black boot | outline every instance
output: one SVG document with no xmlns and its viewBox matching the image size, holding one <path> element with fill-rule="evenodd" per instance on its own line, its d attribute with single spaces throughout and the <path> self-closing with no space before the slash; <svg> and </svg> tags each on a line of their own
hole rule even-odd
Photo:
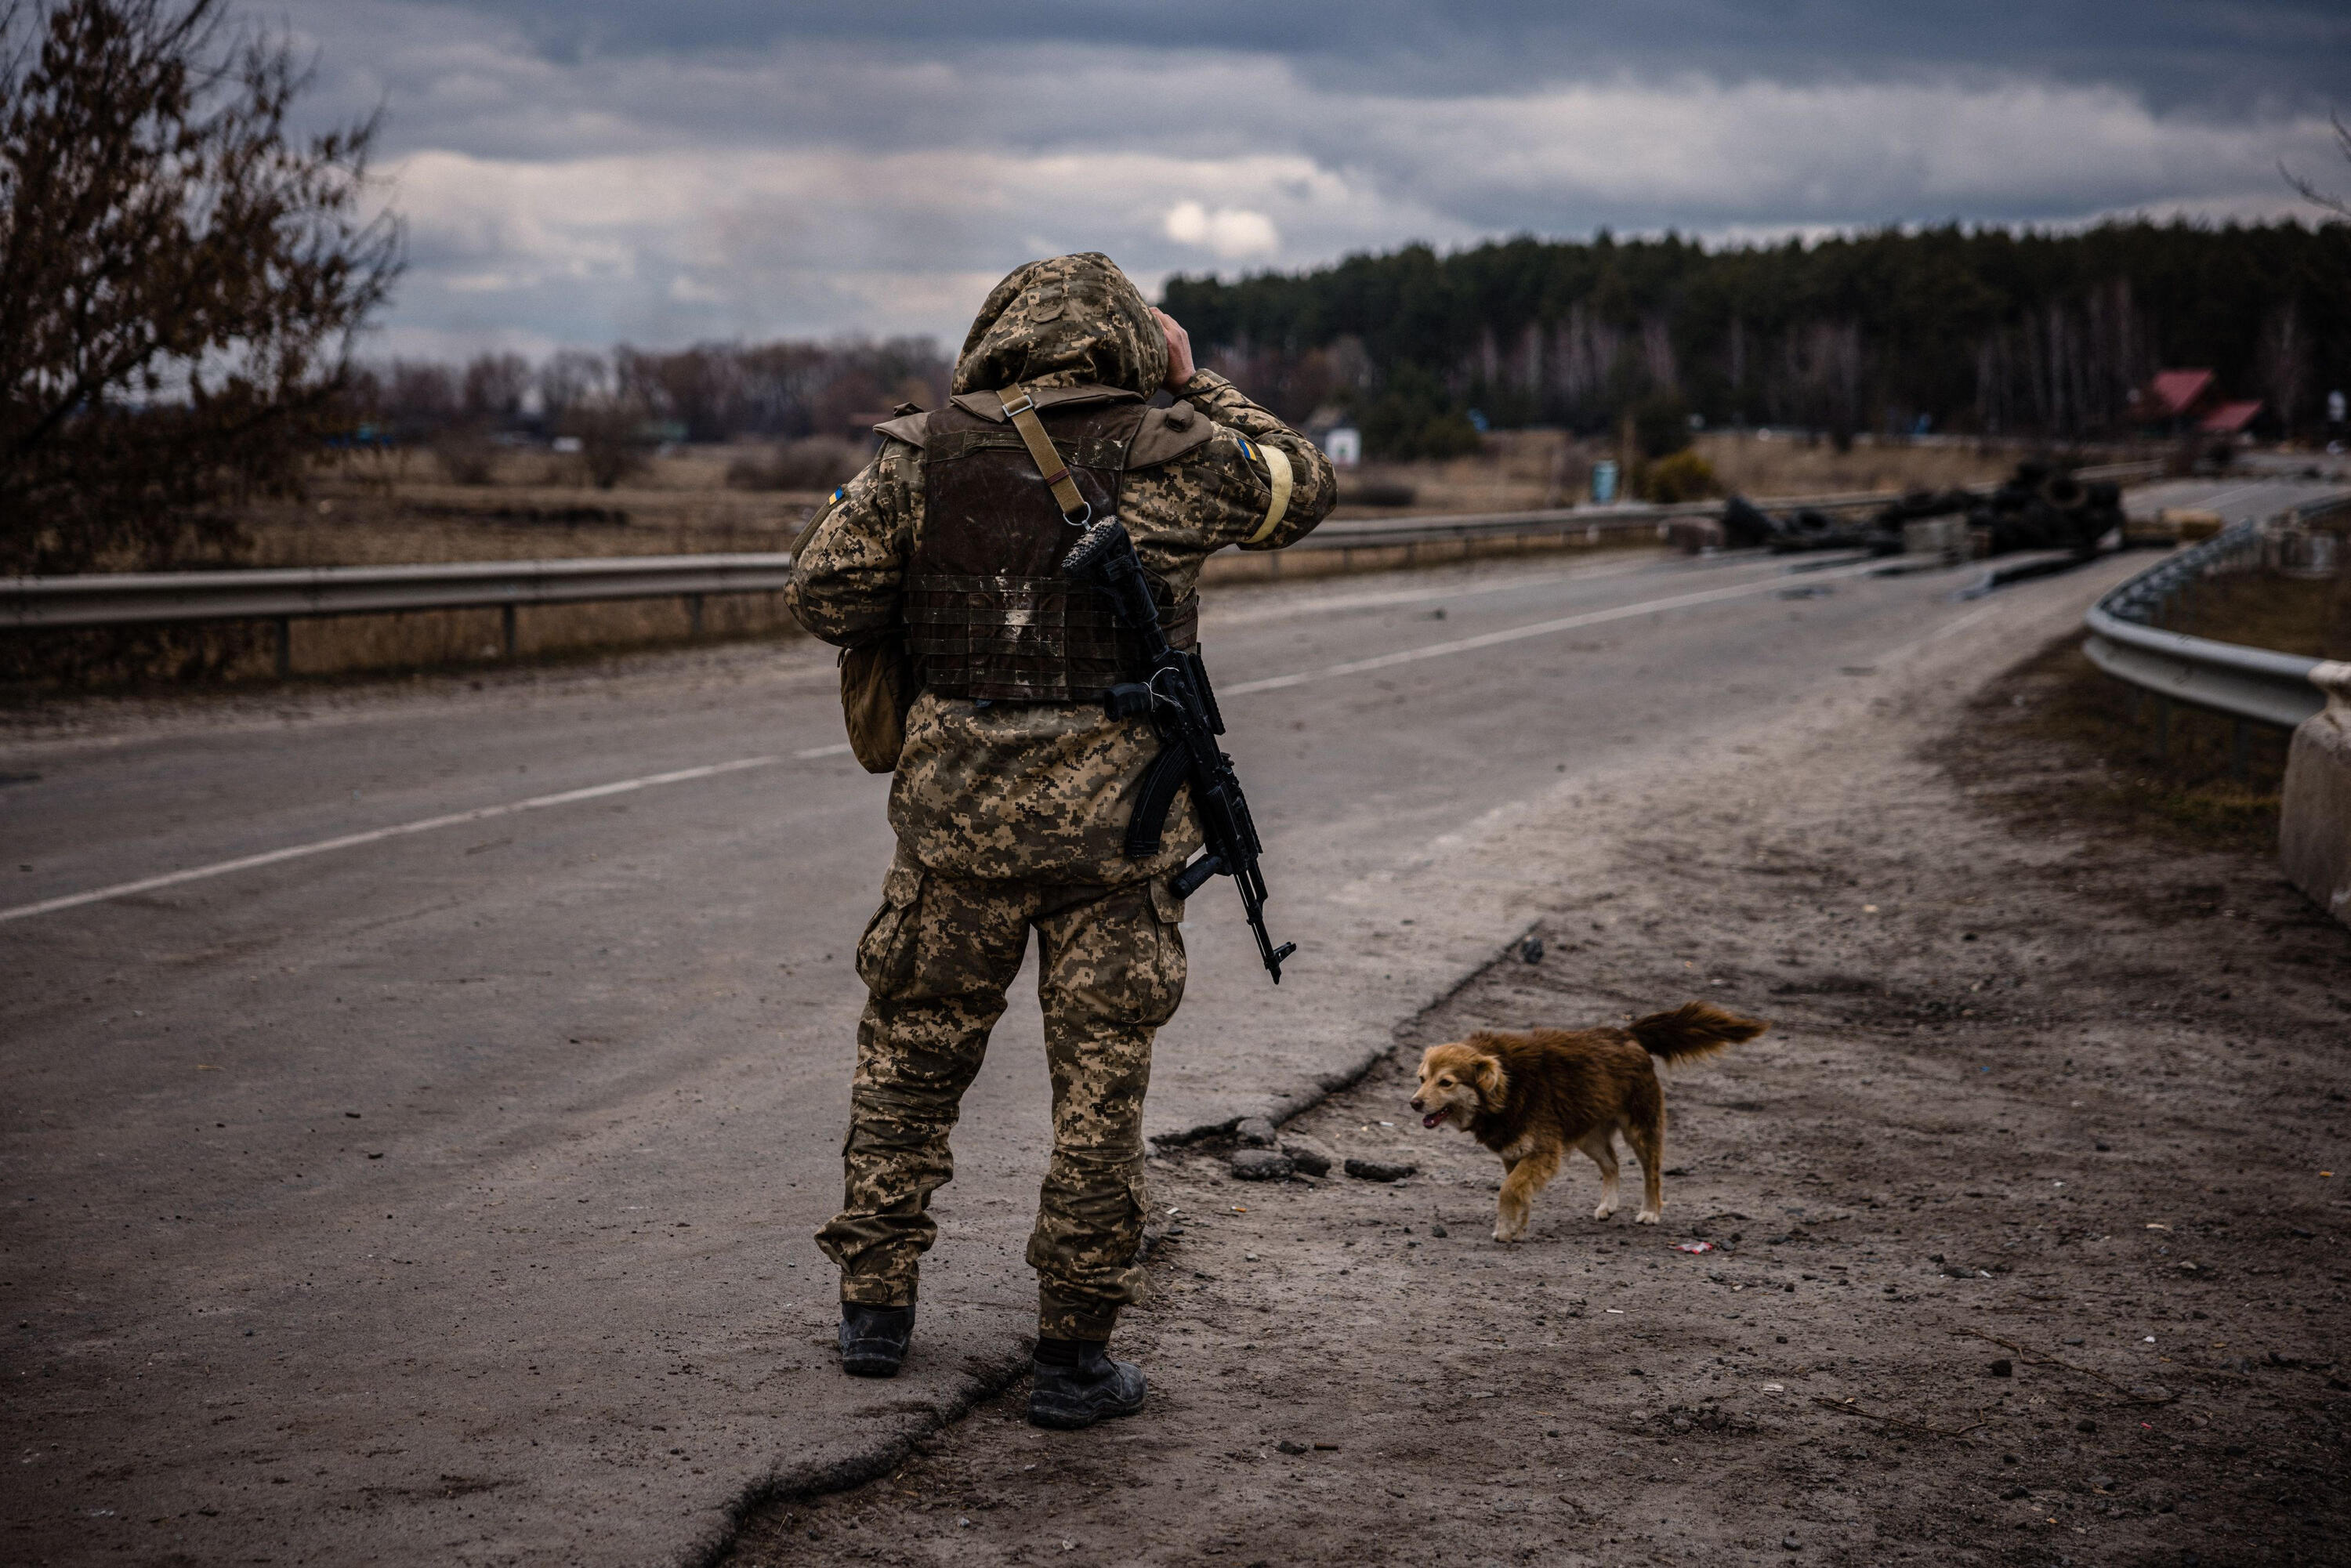
<svg viewBox="0 0 2351 1568">
<path fill-rule="evenodd" d="M 1033 1425 L 1061 1429 L 1082 1429 L 1102 1419 L 1129 1416 L 1142 1409 L 1146 1387 L 1144 1375 L 1135 1364 L 1112 1360 L 1102 1342 L 1040 1339 L 1035 1354 L 1029 1416 Z"/>
<path fill-rule="evenodd" d="M 839 1338 L 842 1371 L 854 1376 L 888 1377 L 896 1375 L 907 1351 L 914 1319 L 914 1306 L 886 1307 L 843 1301 Z"/>
</svg>

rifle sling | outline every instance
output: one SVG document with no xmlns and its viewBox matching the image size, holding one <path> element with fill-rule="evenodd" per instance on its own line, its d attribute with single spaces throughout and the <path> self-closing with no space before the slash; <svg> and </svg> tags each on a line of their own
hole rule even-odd
<svg viewBox="0 0 2351 1568">
<path fill-rule="evenodd" d="M 1186 747 L 1165 744 L 1145 770 L 1123 844 L 1128 859 L 1144 860 L 1161 852 L 1166 819 L 1189 774 Z M 1067 520 L 1074 524 L 1091 515 L 1091 507 L 1075 485 L 1036 413 L 1034 401 L 1026 388 L 1014 387 L 1009 397 L 998 397 L 1003 409 L 1022 439 Z M 1275 504 L 1257 537 L 1261 538 L 1279 521 L 1290 496 L 1290 472 L 1285 459 L 1277 466 L 1269 462 L 1270 473 L 1274 476 Z"/>
<path fill-rule="evenodd" d="M 1079 490 L 1036 413 L 1034 400 L 1027 389 L 1015 386 L 1010 396 L 999 399 L 1003 410 L 1022 439 L 1045 482 L 1051 490 L 1065 519 L 1075 520 L 1091 515 L 1091 507 Z"/>
</svg>

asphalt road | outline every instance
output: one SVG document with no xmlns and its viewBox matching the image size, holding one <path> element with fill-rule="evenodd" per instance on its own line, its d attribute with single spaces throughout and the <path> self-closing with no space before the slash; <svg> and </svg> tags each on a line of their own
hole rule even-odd
<svg viewBox="0 0 2351 1568">
<path fill-rule="evenodd" d="M 2340 480 L 2314 481 L 2292 474 L 2265 473 L 2255 470 L 2221 479 L 2186 479 L 2163 481 L 2132 488 L 2126 497 L 2126 509 L 2133 517 L 2149 517 L 2165 508 L 2199 509 L 2216 512 L 2230 523 L 2271 517 L 2297 503 L 2340 493 Z"/>
<path fill-rule="evenodd" d="M 936 1416 L 1019 1354 L 1034 1291 L 1020 1256 L 1047 1130 L 1033 998 L 1019 998 L 967 1107 L 914 1362 L 894 1384 L 852 1384 L 831 1367 L 831 1279 L 808 1238 L 832 1207 L 859 988 L 848 958 L 887 862 L 884 787 L 842 755 L 829 653 L 800 645 L 641 663 L 611 678 L 522 676 L 364 700 L 308 699 L 0 750 L 0 943 L 7 1362 L 5 1556 L 12 1561 L 669 1562 L 723 1534 L 728 1505 L 767 1477 L 804 1478 Z M 1512 937 L 1541 890 L 1458 868 L 1557 789 L 1668 764 L 1687 736 L 1768 725 L 1988 612 L 1951 599 L 1966 570 L 1885 578 L 1743 557 L 1673 560 L 1644 554 L 1522 561 L 1220 591 L 1203 632 L 1268 846 L 1275 936 L 1301 945 L 1279 990 L 1267 984 L 1224 883 L 1192 901 L 1190 998 L 1160 1043 L 1151 1126 L 1165 1135 L 1302 1102 L 1386 1047 L 1393 1029 Z M 2016 592 L 2088 595 L 2140 564 L 2112 562 Z"/>
</svg>

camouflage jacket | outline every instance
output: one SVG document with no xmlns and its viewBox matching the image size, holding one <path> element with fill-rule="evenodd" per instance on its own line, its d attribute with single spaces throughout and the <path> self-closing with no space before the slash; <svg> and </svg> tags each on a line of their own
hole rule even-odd
<svg viewBox="0 0 2351 1568">
<path fill-rule="evenodd" d="M 900 841 L 930 869 L 959 876 L 1113 883 L 1164 873 L 1198 849 L 1200 839 L 1186 800 L 1178 800 L 1160 856 L 1141 863 L 1123 857 L 1123 837 L 1157 737 L 1145 719 L 1112 720 L 1094 704 L 977 704 L 922 695 L 914 705 L 888 809 Z M 1129 474 L 1121 486 L 1120 514 L 1144 563 L 1179 600 L 1196 591 L 1201 562 L 1227 544 L 1273 550 L 1304 537 L 1335 503 L 1335 478 L 1321 451 L 1215 373 L 1201 371 L 1181 388 L 1181 397 L 1216 425 L 1211 438 L 1169 462 Z M 898 625 L 900 584 L 923 520 L 924 479 L 919 448 L 887 438 L 874 462 L 831 497 L 803 535 L 787 603 L 814 635 L 847 646 Z M 1029 384 L 1111 383 L 1144 391 L 1164 376 L 1164 338 L 1123 276 L 1106 285 L 1084 269 L 1046 281 L 1065 296 L 1065 307 L 1029 329 L 1018 364 L 1002 363 L 1006 320 L 1040 292 L 1027 274 L 1106 259 L 1076 256 L 1024 267 L 997 289 L 958 364 L 956 390 L 993 390 L 991 373 Z M 1259 534 L 1274 498 L 1263 445 L 1279 446 L 1290 461 L 1294 486 L 1286 511 L 1270 533 Z M 1035 340 L 1065 321 L 1092 336 L 1058 366 Z M 1141 315 L 1103 331 L 1101 319 Z"/>
</svg>

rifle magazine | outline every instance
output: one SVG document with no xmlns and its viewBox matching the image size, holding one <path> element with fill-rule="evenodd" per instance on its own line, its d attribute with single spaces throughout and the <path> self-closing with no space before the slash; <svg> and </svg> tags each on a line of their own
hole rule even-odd
<svg viewBox="0 0 2351 1568">
<path fill-rule="evenodd" d="M 1145 770 L 1137 801 L 1125 836 L 1124 852 L 1129 859 L 1143 860 L 1158 853 L 1162 846 L 1165 822 L 1178 790 L 1183 787 L 1188 775 L 1187 758 L 1180 747 L 1164 747 Z"/>
</svg>

